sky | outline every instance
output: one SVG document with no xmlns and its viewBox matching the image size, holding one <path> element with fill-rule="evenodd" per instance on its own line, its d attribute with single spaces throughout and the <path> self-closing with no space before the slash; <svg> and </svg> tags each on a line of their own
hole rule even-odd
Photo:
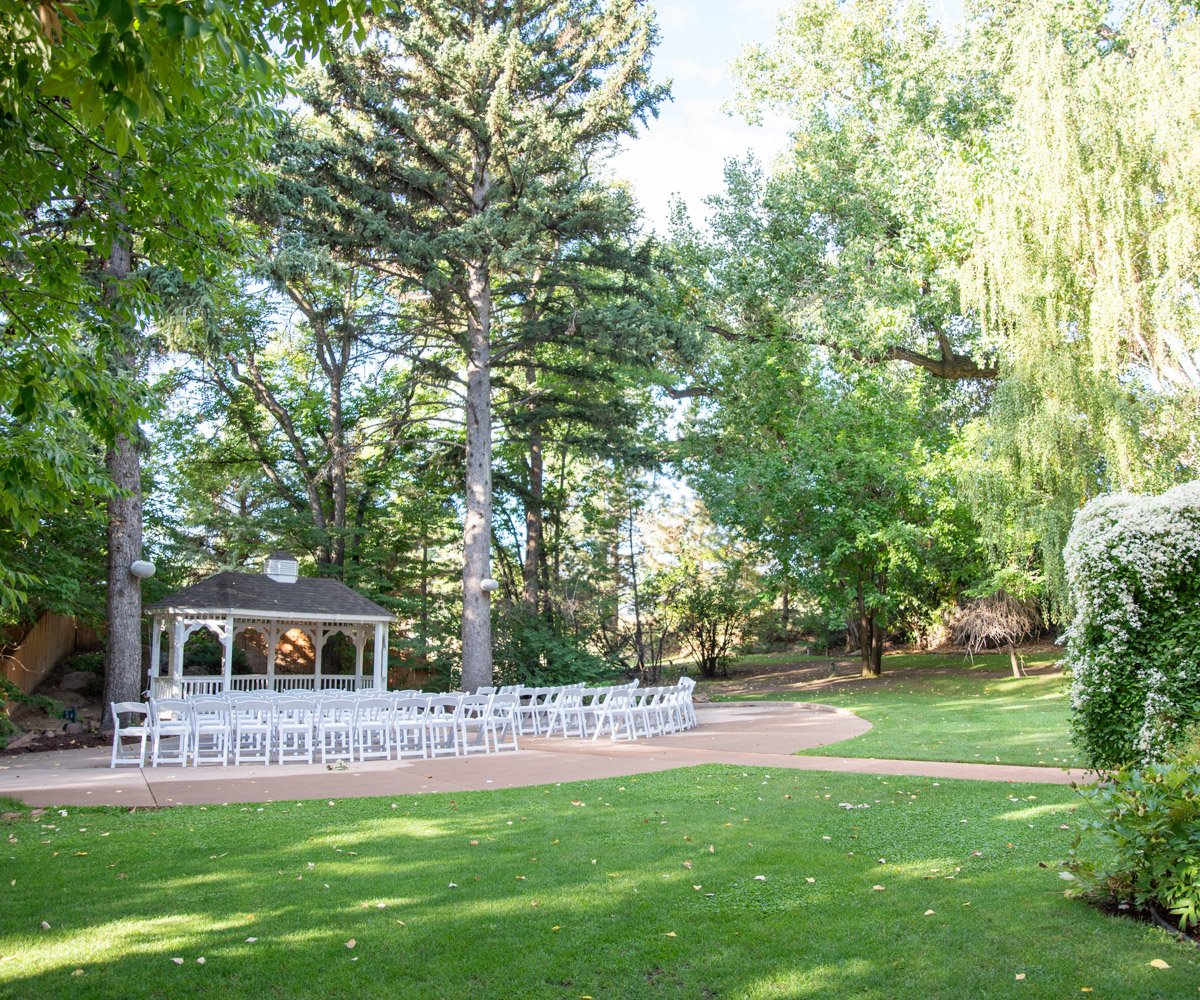
<svg viewBox="0 0 1200 1000">
<path fill-rule="evenodd" d="M 654 60 L 654 79 L 671 79 L 674 97 L 635 141 L 627 143 L 611 164 L 616 177 L 630 181 L 651 226 L 665 234 L 671 197 L 681 196 L 696 221 L 705 218 L 704 198 L 721 191 L 725 161 L 752 152 L 767 165 L 786 147 L 787 123 L 778 118 L 753 127 L 726 108 L 736 94 L 731 66 L 745 46 L 753 42 L 770 43 L 779 13 L 791 5 L 791 0 L 657 0 L 660 41 Z M 930 10 L 950 29 L 961 18 L 961 0 L 927 0 Z"/>
</svg>

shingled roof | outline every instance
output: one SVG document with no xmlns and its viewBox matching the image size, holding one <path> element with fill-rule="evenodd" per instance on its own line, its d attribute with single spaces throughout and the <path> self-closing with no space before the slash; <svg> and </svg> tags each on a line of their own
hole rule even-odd
<svg viewBox="0 0 1200 1000">
<path fill-rule="evenodd" d="M 181 610 L 224 615 L 234 610 L 241 616 L 261 615 L 272 618 L 296 616 L 305 619 L 321 618 L 332 620 L 347 618 L 392 620 L 391 612 L 366 598 L 339 581 L 326 578 L 299 578 L 292 582 L 278 582 L 265 575 L 222 572 L 146 606 L 146 611 L 168 611 Z"/>
</svg>

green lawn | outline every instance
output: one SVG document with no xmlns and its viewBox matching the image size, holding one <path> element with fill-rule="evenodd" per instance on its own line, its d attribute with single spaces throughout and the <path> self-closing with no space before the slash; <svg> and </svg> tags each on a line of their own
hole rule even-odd
<svg viewBox="0 0 1200 1000">
<path fill-rule="evenodd" d="M 1195 997 L 1200 979 L 1200 953 L 1151 926 L 1110 918 L 1065 897 L 1052 863 L 1066 855 L 1074 793 L 1065 787 L 906 779 L 709 766 L 635 778 L 495 792 L 147 811 L 72 809 L 0 824 L 7 841 L 0 911 L 0 996 L 17 998 L 350 997 L 422 998 L 851 997 L 871 998 L 1066 997 L 1090 987 L 1095 997 Z"/>
<path fill-rule="evenodd" d="M 872 723 L 875 728 L 858 738 L 807 752 L 818 755 L 1019 764 L 1061 767 L 1080 764 L 1070 743 L 1068 681 L 1060 672 L 1021 678 L 987 676 L 981 668 L 964 668 L 948 673 L 884 675 L 882 679 L 862 683 L 853 681 L 829 687 L 740 696 L 765 700 L 795 700 L 814 701 L 849 709 Z"/>
</svg>

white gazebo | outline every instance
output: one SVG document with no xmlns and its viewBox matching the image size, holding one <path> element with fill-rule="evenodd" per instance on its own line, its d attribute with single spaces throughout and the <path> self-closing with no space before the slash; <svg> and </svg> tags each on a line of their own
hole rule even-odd
<svg viewBox="0 0 1200 1000">
<path fill-rule="evenodd" d="M 242 690 L 276 690 L 338 688 L 356 690 L 365 687 L 381 690 L 387 687 L 387 629 L 395 619 L 390 612 L 334 579 L 299 577 L 297 560 L 285 552 L 271 553 L 262 574 L 222 572 L 146 607 L 151 616 L 151 659 L 148 686 L 153 697 L 184 696 Z M 216 635 L 224 650 L 222 675 L 183 677 L 184 647 L 189 636 L 205 627 Z M 276 673 L 276 651 L 281 638 L 293 629 L 303 631 L 314 647 L 313 674 Z M 252 629 L 263 636 L 266 648 L 266 673 L 233 675 L 234 642 L 239 633 Z M 322 651 L 326 638 L 339 632 L 352 642 L 356 650 L 354 675 L 322 675 Z M 367 643 L 373 640 L 372 676 L 364 683 L 364 654 Z M 168 654 L 164 673 L 161 652 L 163 632 L 169 636 Z"/>
</svg>

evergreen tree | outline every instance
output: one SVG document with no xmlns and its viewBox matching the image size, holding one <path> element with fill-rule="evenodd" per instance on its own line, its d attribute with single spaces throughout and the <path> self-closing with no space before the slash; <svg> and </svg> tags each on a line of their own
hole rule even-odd
<svg viewBox="0 0 1200 1000">
<path fill-rule="evenodd" d="M 518 5 L 498 2 L 468 4 L 430 0 L 375 12 L 364 45 L 340 50 L 327 66 L 328 79 L 306 95 L 314 110 L 327 118 L 338 140 L 327 158 L 302 183 L 312 184 L 306 207 L 328 222 L 332 239 L 346 254 L 357 252 L 423 298 L 426 329 L 457 345 L 464 363 L 465 491 L 462 640 L 464 688 L 491 682 L 491 645 L 488 595 L 480 586 L 490 575 L 492 499 L 492 379 L 495 356 L 514 349 L 492 328 L 498 303 L 532 284 L 545 250 L 544 237 L 566 228 L 586 206 L 587 188 L 579 180 L 612 145 L 653 111 L 666 92 L 649 81 L 647 61 L 656 36 L 652 15 L 636 0 L 557 0 Z"/>
</svg>

